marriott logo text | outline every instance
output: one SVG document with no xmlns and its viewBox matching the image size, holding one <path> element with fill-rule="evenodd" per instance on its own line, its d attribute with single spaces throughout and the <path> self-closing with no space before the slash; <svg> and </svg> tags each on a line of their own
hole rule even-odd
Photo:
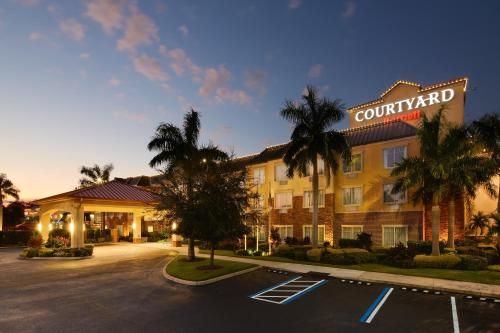
<svg viewBox="0 0 500 333">
<path fill-rule="evenodd" d="M 397 102 L 385 104 L 377 107 L 359 111 L 355 115 L 355 121 L 360 122 L 377 118 L 393 115 L 399 113 L 436 104 L 449 102 L 454 98 L 455 92 L 453 89 L 444 89 L 437 92 L 432 92 L 428 94 L 397 101 Z"/>
</svg>

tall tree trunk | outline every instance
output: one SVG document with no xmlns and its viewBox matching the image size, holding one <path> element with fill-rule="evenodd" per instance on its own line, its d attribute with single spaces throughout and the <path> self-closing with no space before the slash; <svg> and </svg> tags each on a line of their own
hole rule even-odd
<svg viewBox="0 0 500 333">
<path fill-rule="evenodd" d="M 499 194 L 497 198 L 497 213 L 500 213 L 500 189 L 499 191 L 498 195 Z M 499 179 L 499 190 L 500 188 L 500 174 L 497 175 Z M 500 232 L 499 234 L 499 239 L 500 237 Z"/>
<path fill-rule="evenodd" d="M 191 236 L 189 239 L 188 237 L 188 260 L 190 261 L 194 261 L 195 259 L 195 251 L 194 240 Z"/>
<path fill-rule="evenodd" d="M 319 189 L 319 185 L 317 165 L 317 157 L 313 159 L 312 191 L 313 198 L 312 199 L 313 212 L 312 213 L 312 225 L 311 242 L 313 248 L 318 248 L 318 205 Z"/>
<path fill-rule="evenodd" d="M 433 202 L 431 214 L 432 226 L 432 255 L 435 256 L 440 256 L 439 242 L 440 220 L 440 209 L 439 202 L 435 196 L 434 194 L 434 197 L 432 201 Z"/>
<path fill-rule="evenodd" d="M 454 196 L 450 196 L 448 204 L 449 205 L 448 212 L 448 234 L 447 247 L 451 249 L 455 249 L 454 237 L 455 229 L 455 198 Z"/>
<path fill-rule="evenodd" d="M 0 231 L 3 231 L 3 202 L 1 194 L 1 189 L 0 191 Z"/>
<path fill-rule="evenodd" d="M 214 267 L 215 266 L 214 259 L 215 246 L 215 242 L 213 240 L 211 243 L 210 263 L 210 267 Z"/>
</svg>

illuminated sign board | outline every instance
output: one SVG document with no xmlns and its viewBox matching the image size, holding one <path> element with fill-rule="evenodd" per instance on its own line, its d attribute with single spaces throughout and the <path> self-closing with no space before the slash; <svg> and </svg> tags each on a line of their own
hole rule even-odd
<svg viewBox="0 0 500 333">
<path fill-rule="evenodd" d="M 356 122 L 361 122 L 384 117 L 384 121 L 395 120 L 399 119 L 404 120 L 420 119 L 421 113 L 420 108 L 430 106 L 436 104 L 450 102 L 455 96 L 455 91 L 452 89 L 444 89 L 439 91 L 429 93 L 425 95 L 399 100 L 395 102 L 362 110 L 356 112 L 354 118 Z M 409 114 L 405 112 L 415 110 Z"/>
</svg>

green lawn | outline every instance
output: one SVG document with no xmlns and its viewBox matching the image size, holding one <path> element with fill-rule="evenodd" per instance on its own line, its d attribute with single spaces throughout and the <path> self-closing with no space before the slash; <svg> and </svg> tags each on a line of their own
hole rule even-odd
<svg viewBox="0 0 500 333">
<path fill-rule="evenodd" d="M 500 272 L 496 271 L 473 271 L 459 270 L 443 269 L 417 268 L 407 269 L 372 263 L 356 265 L 332 265 L 321 263 L 314 263 L 306 261 L 298 261 L 286 258 L 272 256 L 260 257 L 250 257 L 236 256 L 233 251 L 221 250 L 216 250 L 215 255 L 239 257 L 267 261 L 271 261 L 303 264 L 307 265 L 333 267 L 374 272 L 397 274 L 410 276 L 414 276 L 434 278 L 481 283 L 500 285 Z M 208 251 L 200 250 L 200 253 L 208 253 Z"/>
<path fill-rule="evenodd" d="M 178 256 L 167 266 L 167 273 L 175 277 L 186 280 L 195 281 L 202 281 L 250 268 L 255 267 L 256 265 L 223 260 L 215 260 L 215 265 L 219 267 L 216 269 L 200 269 L 200 267 L 209 266 L 209 258 L 197 258 L 197 260 L 193 262 L 186 261 L 187 256 Z"/>
</svg>

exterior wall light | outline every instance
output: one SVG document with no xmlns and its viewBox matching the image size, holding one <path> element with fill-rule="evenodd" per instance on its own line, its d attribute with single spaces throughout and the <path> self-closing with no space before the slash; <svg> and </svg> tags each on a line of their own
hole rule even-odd
<svg viewBox="0 0 500 333">
<path fill-rule="evenodd" d="M 132 229 L 135 230 L 136 228 L 136 223 L 134 223 L 136 222 L 132 223 Z"/>
<path fill-rule="evenodd" d="M 178 223 L 174 222 L 172 224 L 172 230 L 176 230 L 177 228 L 177 224 Z"/>
<path fill-rule="evenodd" d="M 42 232 L 42 223 L 41 222 L 37 224 L 39 225 L 37 227 L 39 232 Z"/>
<path fill-rule="evenodd" d="M 73 234 L 74 232 L 74 222 L 71 222 L 70 225 L 70 233 Z"/>
</svg>

